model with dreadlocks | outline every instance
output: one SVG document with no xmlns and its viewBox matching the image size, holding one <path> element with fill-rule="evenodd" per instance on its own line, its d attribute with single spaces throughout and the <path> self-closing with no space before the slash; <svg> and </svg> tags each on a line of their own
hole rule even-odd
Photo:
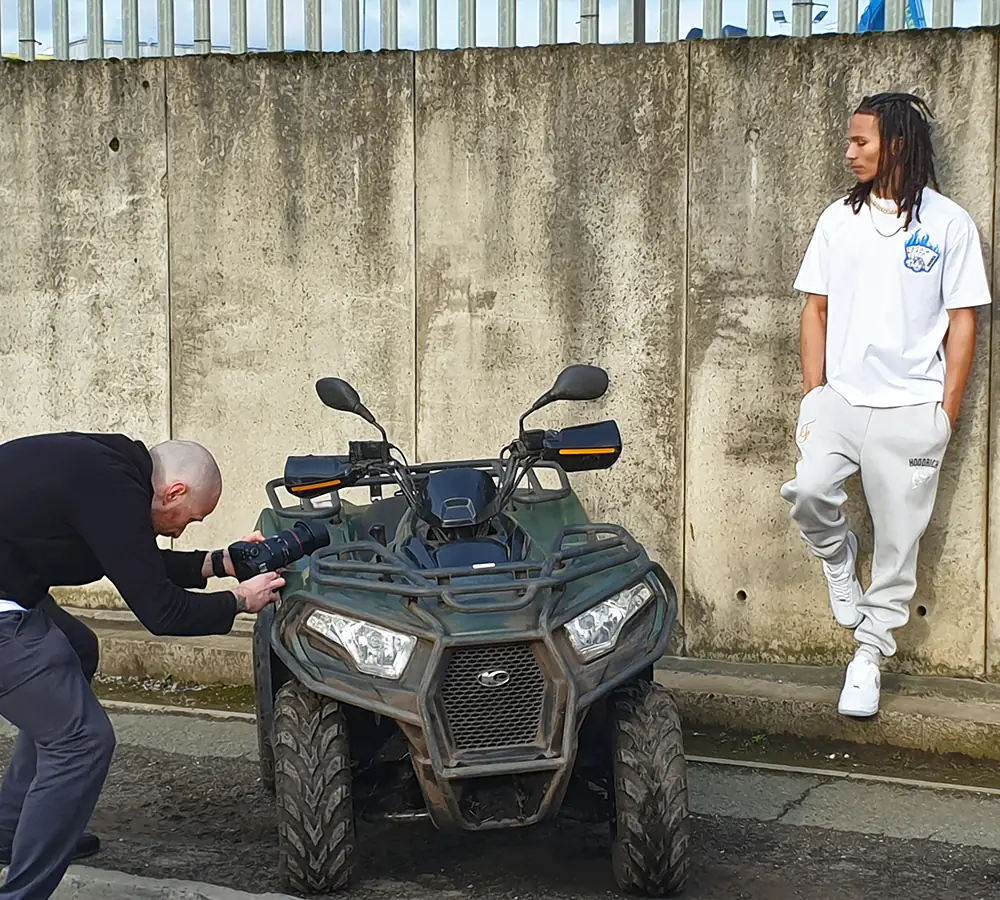
<svg viewBox="0 0 1000 900">
<path fill-rule="evenodd" d="M 795 434 L 800 454 L 794 478 L 780 489 L 808 549 L 822 561 L 835 621 L 853 630 L 859 647 L 848 667 L 838 707 L 842 715 L 868 717 L 879 711 L 881 663 L 897 651 L 892 632 L 906 624 L 915 589 L 918 545 L 933 511 L 942 461 L 958 417 L 972 362 L 976 335 L 975 308 L 991 302 L 978 230 L 969 213 L 937 191 L 928 109 L 921 99 L 910 94 L 884 93 L 865 98 L 849 121 L 847 158 L 857 182 L 850 192 L 822 212 L 793 287 L 807 296 L 801 319 L 801 355 L 804 390 Z M 875 547 L 870 588 L 863 592 L 856 573 L 857 541 L 843 515 L 844 481 L 859 469 L 874 527 Z"/>
</svg>

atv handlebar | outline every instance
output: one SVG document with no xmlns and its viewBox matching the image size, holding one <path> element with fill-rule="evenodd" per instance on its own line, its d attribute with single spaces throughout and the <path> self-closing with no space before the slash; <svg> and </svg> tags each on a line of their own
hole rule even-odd
<svg viewBox="0 0 1000 900">
<path fill-rule="evenodd" d="M 365 442 L 351 441 L 349 456 L 336 458 L 350 468 L 344 474 L 340 487 L 356 486 L 373 477 L 388 478 L 397 485 L 413 509 L 419 505 L 418 491 L 414 477 L 456 465 L 443 463 L 409 466 L 398 447 L 388 442 L 372 441 Z M 520 438 L 504 447 L 499 458 L 475 461 L 472 467 L 490 469 L 498 480 L 497 508 L 505 506 L 530 470 L 543 460 L 543 447 L 531 451 Z M 403 456 L 402 462 L 392 456 L 393 450 Z M 559 432 L 545 432 L 550 436 Z"/>
<path fill-rule="evenodd" d="M 561 473 L 611 468 L 621 455 L 621 439 L 617 424 L 612 420 L 555 430 L 523 431 L 518 438 L 504 447 L 497 458 L 467 462 L 452 461 L 410 466 L 403 452 L 389 441 L 350 441 L 348 455 L 288 457 L 282 484 L 293 496 L 309 498 L 351 487 L 395 483 L 414 510 L 420 505 L 416 481 L 420 476 L 447 469 L 464 468 L 487 469 L 496 480 L 496 495 L 492 505 L 498 510 L 506 506 L 525 478 L 541 463 L 556 466 Z"/>
<path fill-rule="evenodd" d="M 496 494 L 489 502 L 495 511 L 504 508 L 530 471 L 541 462 L 557 464 L 561 473 L 611 468 L 621 455 L 622 443 L 617 423 L 609 420 L 555 430 L 525 430 L 523 421 L 530 414 L 558 400 L 596 400 L 604 394 L 608 386 L 607 372 L 595 366 L 576 365 L 565 368 L 551 388 L 519 420 L 519 437 L 502 449 L 498 459 L 481 461 L 472 468 L 489 468 L 497 480 Z M 357 392 L 349 383 L 337 378 L 324 378 L 317 382 L 317 392 L 324 405 L 360 416 L 378 429 L 382 440 L 350 441 L 348 456 L 324 456 L 290 457 L 286 462 L 283 486 L 294 496 L 306 499 L 368 482 L 374 490 L 376 479 L 386 478 L 397 485 L 414 511 L 421 506 L 415 476 L 446 468 L 470 468 L 468 464 L 439 464 L 435 466 L 410 466 L 401 450 L 389 441 L 385 430 L 361 401 Z M 394 457 L 394 451 L 402 457 L 402 462 Z"/>
</svg>

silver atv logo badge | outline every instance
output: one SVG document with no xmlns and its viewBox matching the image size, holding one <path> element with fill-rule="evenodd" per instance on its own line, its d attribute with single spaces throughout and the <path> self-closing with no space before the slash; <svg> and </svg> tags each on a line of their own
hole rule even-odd
<svg viewBox="0 0 1000 900">
<path fill-rule="evenodd" d="M 510 674 L 503 670 L 488 670 L 479 674 L 477 679 L 480 684 L 485 687 L 500 687 L 509 683 L 511 679 Z"/>
</svg>

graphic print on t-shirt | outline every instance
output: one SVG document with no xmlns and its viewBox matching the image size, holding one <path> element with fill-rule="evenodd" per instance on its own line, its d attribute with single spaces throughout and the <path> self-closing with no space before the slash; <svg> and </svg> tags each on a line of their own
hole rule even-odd
<svg viewBox="0 0 1000 900">
<path fill-rule="evenodd" d="M 920 273 L 926 273 L 931 271 L 941 255 L 940 247 L 934 244 L 927 233 L 918 229 L 905 243 L 905 266 L 912 271 Z"/>
</svg>

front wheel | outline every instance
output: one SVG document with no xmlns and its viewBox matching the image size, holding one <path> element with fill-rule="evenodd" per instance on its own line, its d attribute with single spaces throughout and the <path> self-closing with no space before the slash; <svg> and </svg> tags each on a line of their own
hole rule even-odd
<svg viewBox="0 0 1000 900">
<path fill-rule="evenodd" d="M 638 682 L 615 693 L 612 729 L 612 762 L 614 809 L 612 827 L 612 864 L 617 885 L 627 893 L 657 898 L 675 896 L 686 887 L 690 866 L 690 830 L 686 770 L 679 713 L 673 698 L 665 688 L 654 682 Z"/>
<path fill-rule="evenodd" d="M 286 886 L 299 893 L 328 893 L 345 889 L 349 884 L 355 848 L 355 835 L 349 743 L 345 713 L 339 703 L 310 691 L 294 681 L 284 685 L 276 696 L 273 744 L 278 834 L 279 876 Z"/>
</svg>

